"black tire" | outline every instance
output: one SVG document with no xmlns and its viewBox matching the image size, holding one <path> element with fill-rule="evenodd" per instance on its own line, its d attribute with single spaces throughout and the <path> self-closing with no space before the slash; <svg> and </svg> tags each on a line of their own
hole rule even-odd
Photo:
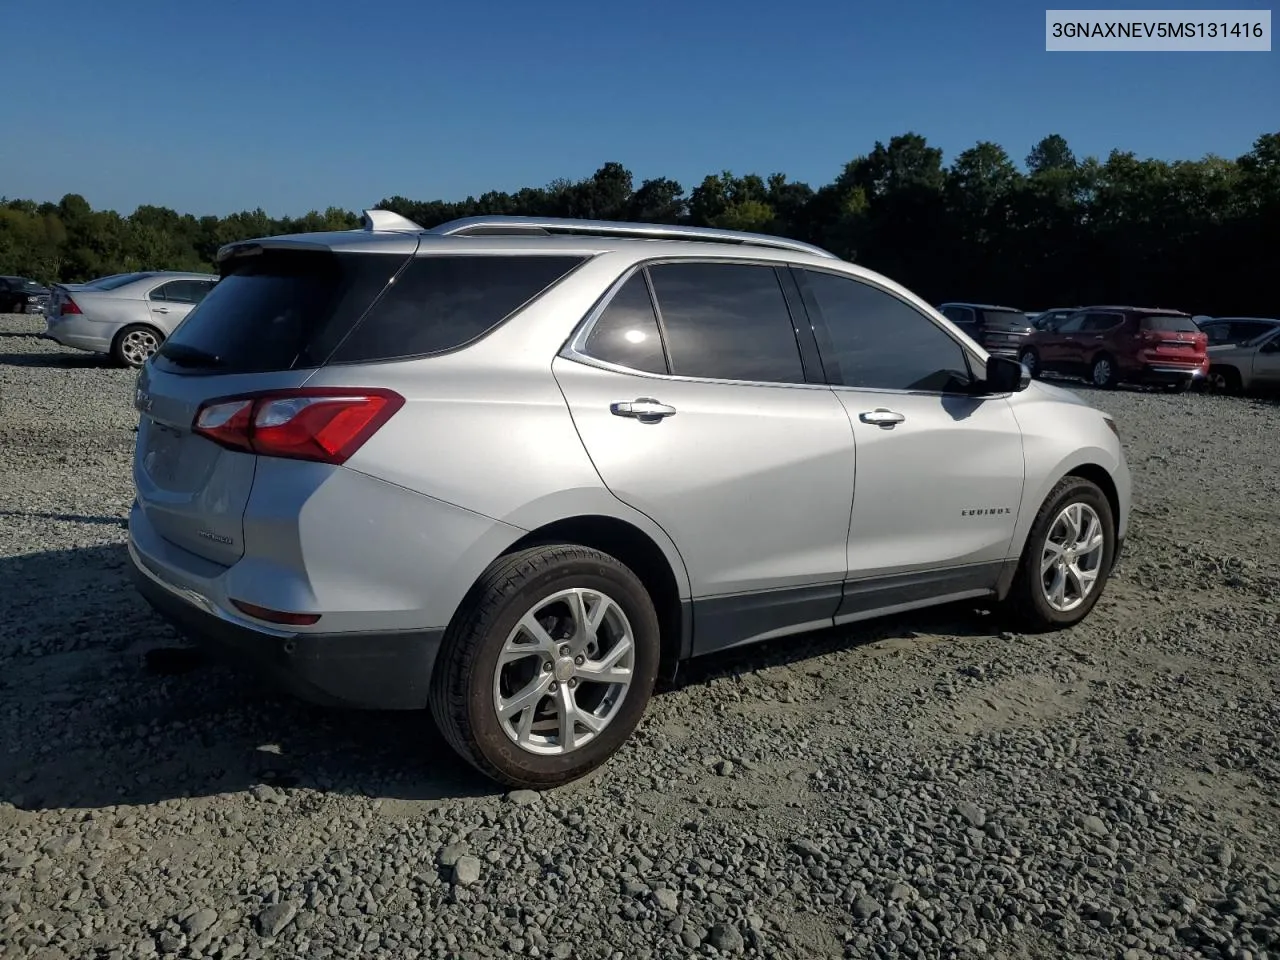
<svg viewBox="0 0 1280 960">
<path fill-rule="evenodd" d="M 1090 382 L 1095 386 L 1101 389 L 1114 389 L 1118 382 L 1118 372 L 1113 358 L 1106 354 L 1102 354 L 1094 358 L 1090 368 Z"/>
<path fill-rule="evenodd" d="M 1097 485 L 1081 477 L 1067 476 L 1056 485 L 1043 503 L 1029 532 L 1011 589 L 1005 601 L 1006 608 L 1026 632 L 1043 632 L 1067 628 L 1080 622 L 1087 616 L 1105 589 L 1115 555 L 1116 533 L 1114 516 L 1110 503 Z M 1080 605 L 1069 611 L 1059 611 L 1049 604 L 1040 570 L 1046 539 L 1054 522 L 1066 507 L 1077 502 L 1087 504 L 1097 515 L 1101 523 L 1104 542 L 1098 577 L 1091 590 Z"/>
<path fill-rule="evenodd" d="M 1039 379 L 1041 372 L 1038 353 L 1034 348 L 1028 348 L 1021 351 L 1018 358 L 1020 363 L 1027 367 L 1033 379 Z"/>
<path fill-rule="evenodd" d="M 145 357 L 139 361 L 137 352 L 130 347 L 133 342 L 132 337 L 150 337 L 154 342 L 154 349 L 158 349 L 164 340 L 164 336 L 156 328 L 143 324 L 132 324 L 120 330 L 112 342 L 111 355 L 114 362 L 121 366 L 137 369 L 145 364 Z"/>
<path fill-rule="evenodd" d="M 1230 366 L 1218 366 L 1211 368 L 1208 380 L 1209 387 L 1213 392 L 1231 395 L 1240 394 L 1242 387 L 1242 381 L 1238 370 Z"/>
<path fill-rule="evenodd" d="M 631 735 L 643 715 L 654 688 L 661 651 L 659 624 L 653 602 L 640 580 L 618 560 L 600 551 L 570 543 L 528 548 L 500 558 L 489 567 L 469 593 L 446 632 L 431 680 L 431 709 L 439 729 L 454 750 L 486 776 L 508 786 L 543 789 L 571 782 L 604 764 Z M 631 684 L 610 723 L 582 747 L 563 754 L 535 754 L 520 747 L 504 731 L 493 702 L 495 673 L 502 648 L 522 617 L 541 600 L 571 586 L 603 591 L 619 606 L 630 623 L 635 654 Z"/>
</svg>

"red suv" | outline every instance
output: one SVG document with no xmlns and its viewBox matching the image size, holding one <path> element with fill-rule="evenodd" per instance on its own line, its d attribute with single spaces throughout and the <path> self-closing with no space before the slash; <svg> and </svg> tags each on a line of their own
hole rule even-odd
<svg viewBox="0 0 1280 960">
<path fill-rule="evenodd" d="M 1084 308 L 1031 334 L 1018 356 L 1034 377 L 1045 371 L 1084 376 L 1098 387 L 1111 388 L 1121 382 L 1160 383 L 1170 390 L 1183 391 L 1208 373 L 1207 336 L 1186 313 L 1168 310 L 1112 306 Z"/>
</svg>

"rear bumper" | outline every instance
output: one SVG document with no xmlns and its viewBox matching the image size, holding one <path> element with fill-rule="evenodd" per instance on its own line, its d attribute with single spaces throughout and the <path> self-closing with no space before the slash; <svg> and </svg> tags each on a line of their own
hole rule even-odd
<svg viewBox="0 0 1280 960">
<path fill-rule="evenodd" d="M 129 550 L 135 584 L 140 593 L 160 615 L 225 664 L 246 667 L 302 699 L 322 705 L 384 710 L 412 710 L 427 707 L 430 678 L 444 630 L 400 631 L 385 633 L 295 633 L 258 629 L 198 604 L 210 602 L 191 591 L 168 583 L 149 567 L 130 541 Z"/>
<path fill-rule="evenodd" d="M 1151 363 L 1140 366 L 1137 370 L 1137 374 L 1140 379 L 1149 382 L 1174 382 L 1187 379 L 1198 380 L 1205 378 L 1208 374 L 1209 364 L 1207 360 L 1203 363 L 1198 365 L 1182 364 L 1169 364 Z"/>
<path fill-rule="evenodd" d="M 110 353 L 112 341 L 121 324 L 115 323 L 104 323 L 85 319 L 83 315 L 73 315 L 53 317 L 46 315 L 46 329 L 43 336 L 64 346 L 99 353 Z"/>
</svg>

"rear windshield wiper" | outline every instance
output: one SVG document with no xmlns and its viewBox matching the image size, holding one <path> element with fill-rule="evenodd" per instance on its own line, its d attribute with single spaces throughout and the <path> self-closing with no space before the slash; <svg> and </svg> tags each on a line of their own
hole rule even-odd
<svg viewBox="0 0 1280 960">
<path fill-rule="evenodd" d="M 225 361 L 217 355 L 197 348 L 181 344 L 165 343 L 158 351 L 160 355 L 174 363 L 183 366 L 212 368 L 223 366 Z"/>
</svg>

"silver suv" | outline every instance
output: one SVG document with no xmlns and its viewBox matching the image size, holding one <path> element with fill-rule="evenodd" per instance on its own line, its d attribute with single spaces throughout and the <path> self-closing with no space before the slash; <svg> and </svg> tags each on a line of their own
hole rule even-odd
<svg viewBox="0 0 1280 960">
<path fill-rule="evenodd" d="M 220 282 L 143 367 L 137 381 L 138 430 L 129 547 L 140 590 L 163 615 L 211 647 L 258 666 L 310 700 L 368 708 L 431 709 L 449 744 L 489 777 L 538 789 L 572 780 L 604 763 L 636 728 L 658 677 L 689 657 L 948 601 L 989 599 L 1005 604 L 1029 631 L 1069 627 L 1096 604 L 1126 535 L 1131 481 L 1113 421 L 1068 392 L 1032 380 L 1017 361 L 988 355 L 923 300 L 885 278 L 801 242 L 726 231 L 586 221 L 472 218 L 426 230 L 387 211 L 369 211 L 364 229 L 233 243 L 219 252 Z"/>
</svg>

